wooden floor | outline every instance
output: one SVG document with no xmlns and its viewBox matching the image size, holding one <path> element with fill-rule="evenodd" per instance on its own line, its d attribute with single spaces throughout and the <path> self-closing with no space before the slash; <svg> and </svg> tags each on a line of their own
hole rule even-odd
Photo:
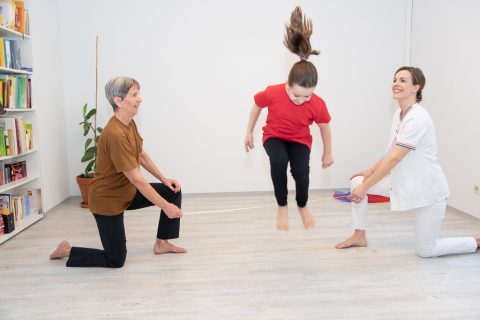
<svg viewBox="0 0 480 320">
<path fill-rule="evenodd" d="M 480 253 L 429 259 L 418 258 L 413 251 L 412 215 L 408 213 L 391 213 L 385 204 L 372 204 L 369 219 L 369 247 L 344 250 L 336 250 L 333 246 L 351 232 L 350 206 L 337 200 L 315 201 L 330 194 L 312 190 L 310 206 L 318 225 L 312 230 L 303 230 L 292 198 L 290 213 L 290 232 L 275 231 L 275 209 L 273 196 L 269 193 L 194 195 L 184 195 L 184 212 L 188 214 L 182 220 L 181 238 L 174 242 L 189 249 L 189 253 L 180 255 L 171 254 L 156 256 L 152 252 L 159 212 L 152 208 L 126 213 L 128 252 L 126 265 L 120 269 L 82 268 L 67 268 L 64 261 L 49 261 L 48 256 L 60 240 L 68 239 L 73 245 L 99 247 L 100 243 L 94 220 L 87 210 L 78 208 L 78 198 L 72 198 L 49 212 L 42 221 L 0 246 L 0 319 L 295 319 L 480 319 Z M 442 231 L 441 236 L 466 236 L 480 234 L 480 220 L 449 209 Z M 239 208 L 248 209 L 214 212 L 207 211 Z"/>
</svg>

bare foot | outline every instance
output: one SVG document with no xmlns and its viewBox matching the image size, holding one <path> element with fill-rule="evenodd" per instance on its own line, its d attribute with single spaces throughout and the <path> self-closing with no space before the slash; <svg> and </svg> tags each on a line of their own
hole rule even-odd
<svg viewBox="0 0 480 320">
<path fill-rule="evenodd" d="M 56 259 L 61 259 L 67 257 L 69 257 L 70 253 L 70 251 L 72 247 L 68 242 L 64 240 L 65 241 L 60 242 L 56 249 L 51 253 L 49 257 L 51 260 Z"/>
<path fill-rule="evenodd" d="M 368 244 L 366 237 L 366 235 L 365 230 L 356 229 L 353 235 L 344 241 L 339 243 L 335 246 L 338 249 L 343 249 L 353 247 L 366 247 Z"/>
<path fill-rule="evenodd" d="M 311 214 L 308 208 L 306 207 L 301 208 L 299 207 L 298 209 L 303 222 L 304 227 L 307 229 L 313 227 L 315 224 L 315 220 L 313 216 Z"/>
<path fill-rule="evenodd" d="M 154 248 L 153 250 L 155 254 L 174 253 L 185 253 L 188 251 L 184 248 L 178 247 L 170 243 L 166 240 L 163 240 L 157 239 L 155 243 Z"/>
<path fill-rule="evenodd" d="M 477 246 L 477 248 L 480 248 L 480 236 L 476 238 Z"/>
<path fill-rule="evenodd" d="M 276 228 L 279 230 L 288 230 L 289 226 L 288 219 L 288 206 L 279 206 L 278 208 L 277 217 Z"/>
</svg>

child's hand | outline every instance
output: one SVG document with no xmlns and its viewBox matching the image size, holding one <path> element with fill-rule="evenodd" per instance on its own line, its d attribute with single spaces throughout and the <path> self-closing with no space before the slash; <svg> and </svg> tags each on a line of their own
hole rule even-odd
<svg viewBox="0 0 480 320">
<path fill-rule="evenodd" d="M 331 154 L 326 154 L 324 153 L 322 157 L 322 167 L 323 169 L 327 168 L 333 164 L 333 158 Z"/>
<path fill-rule="evenodd" d="M 244 140 L 244 144 L 246 152 L 248 152 L 252 149 L 254 148 L 253 141 L 253 135 L 251 133 L 247 133 L 247 134 Z"/>
</svg>

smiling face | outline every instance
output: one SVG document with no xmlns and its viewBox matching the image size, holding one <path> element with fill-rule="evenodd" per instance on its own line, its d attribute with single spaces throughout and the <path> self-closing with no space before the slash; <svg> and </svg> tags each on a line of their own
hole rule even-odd
<svg viewBox="0 0 480 320">
<path fill-rule="evenodd" d="M 286 87 L 286 91 L 288 96 L 293 103 L 297 105 L 302 105 L 302 104 L 311 100 L 315 87 L 307 88 L 298 85 L 294 83 L 292 86 L 288 85 L 287 83 Z"/>
<path fill-rule="evenodd" d="M 400 102 L 401 101 L 406 101 L 411 100 L 416 101 L 417 90 L 421 89 L 419 85 L 414 85 L 412 80 L 412 76 L 410 72 L 406 70 L 400 70 L 395 74 L 393 82 L 392 87 L 393 98 Z"/>
<path fill-rule="evenodd" d="M 126 115 L 127 115 L 133 118 L 138 112 L 138 109 L 142 101 L 140 94 L 140 89 L 136 86 L 132 86 L 123 100 L 119 97 L 115 97 L 115 102 L 118 107 L 117 111 L 119 111 Z"/>
</svg>

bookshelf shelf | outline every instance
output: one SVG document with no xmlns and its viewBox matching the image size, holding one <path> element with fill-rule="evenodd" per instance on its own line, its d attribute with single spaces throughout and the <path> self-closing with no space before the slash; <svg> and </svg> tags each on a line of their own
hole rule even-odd
<svg viewBox="0 0 480 320">
<path fill-rule="evenodd" d="M 28 112 L 33 112 L 37 110 L 34 108 L 8 108 L 6 109 L 5 110 L 7 115 L 9 114 L 7 113 L 11 113 Z"/>
<path fill-rule="evenodd" d="M 0 67 L 0 73 L 7 74 L 17 74 L 32 75 L 33 73 L 29 71 L 15 69 L 3 67 Z"/>
<path fill-rule="evenodd" d="M 30 150 L 29 150 L 21 154 L 12 156 L 8 156 L 0 157 L 0 161 L 3 161 L 13 159 L 19 158 L 26 155 L 39 151 L 35 148 Z"/>
<path fill-rule="evenodd" d="M 15 189 L 29 183 L 39 179 L 39 177 L 26 177 L 24 178 L 10 182 L 1 186 L 0 187 L 0 193 L 5 193 Z"/>
<path fill-rule="evenodd" d="M 22 224 L 18 225 L 13 232 L 6 234 L 4 234 L 0 235 L 0 244 L 8 240 L 16 235 L 28 227 L 37 222 L 43 218 L 43 214 L 30 213 L 30 215 L 25 218 Z"/>
<path fill-rule="evenodd" d="M 30 39 L 30 36 L 26 34 L 18 32 L 14 30 L 1 26 L 0 27 L 0 37 L 3 37 L 13 39 Z"/>
</svg>

